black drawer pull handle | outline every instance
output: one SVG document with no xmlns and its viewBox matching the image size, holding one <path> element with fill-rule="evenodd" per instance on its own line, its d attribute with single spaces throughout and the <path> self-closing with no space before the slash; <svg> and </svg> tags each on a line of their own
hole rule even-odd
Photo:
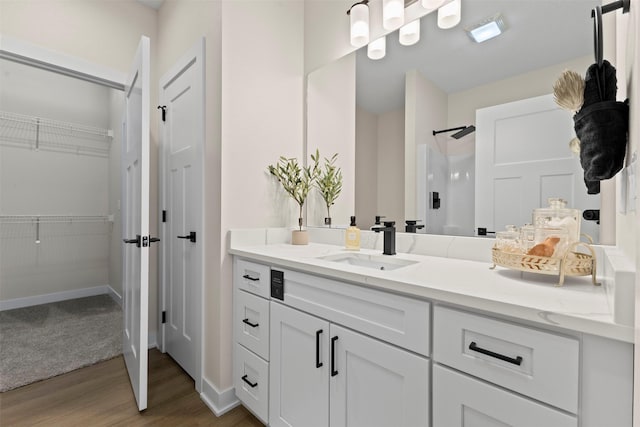
<svg viewBox="0 0 640 427">
<path fill-rule="evenodd" d="M 248 318 L 244 318 L 246 319 L 243 319 L 243 323 L 244 323 L 254 328 L 259 326 L 259 324 L 257 323 L 251 323 Z"/>
<path fill-rule="evenodd" d="M 261 279 L 253 277 L 247 274 L 246 274 L 242 276 L 243 278 L 253 281 L 258 281 Z"/>
<path fill-rule="evenodd" d="M 519 366 L 520 366 L 523 360 L 524 359 L 520 356 L 515 357 L 517 358 L 513 358 L 481 348 L 477 346 L 475 342 L 471 342 L 469 346 L 469 350 L 475 351 L 513 364 Z"/>
<path fill-rule="evenodd" d="M 323 330 L 321 329 L 316 331 L 316 368 L 319 368 L 323 366 L 323 364 L 320 360 L 320 336 L 323 332 Z"/>
<path fill-rule="evenodd" d="M 241 379 L 251 387 L 254 388 L 258 385 L 258 382 L 254 383 L 250 382 L 247 378 L 249 376 L 245 374 Z"/>
<path fill-rule="evenodd" d="M 338 375 L 338 371 L 335 368 L 335 343 L 338 339 L 338 336 L 335 336 L 331 338 L 331 375 L 332 377 Z"/>
</svg>

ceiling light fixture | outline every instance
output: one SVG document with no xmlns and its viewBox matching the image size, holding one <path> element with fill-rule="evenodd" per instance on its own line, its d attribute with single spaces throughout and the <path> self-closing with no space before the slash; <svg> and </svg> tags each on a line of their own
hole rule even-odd
<svg viewBox="0 0 640 427">
<path fill-rule="evenodd" d="M 399 42 L 401 45 L 408 46 L 412 45 L 418 42 L 420 38 L 420 19 L 417 19 L 401 27 L 399 31 Z"/>
<path fill-rule="evenodd" d="M 368 45 L 367 52 L 368 57 L 373 60 L 377 60 L 383 58 L 386 53 L 386 38 L 387 37 L 383 36 L 373 41 Z"/>
<path fill-rule="evenodd" d="M 471 39 L 478 43 L 480 43 L 498 36 L 506 30 L 506 25 L 500 13 L 495 15 L 495 16 L 488 18 L 481 22 L 471 27 L 465 28 L 465 30 Z"/>
<path fill-rule="evenodd" d="M 404 24 L 404 9 L 405 7 L 404 0 L 383 0 L 383 25 L 384 29 L 388 30 L 392 30 L 396 29 L 400 27 Z"/>
<path fill-rule="evenodd" d="M 353 47 L 360 47 L 366 45 L 369 41 L 369 8 L 368 4 L 369 0 L 361 0 L 363 1 L 353 4 L 352 6 L 347 12 L 350 17 L 350 41 Z"/>
<path fill-rule="evenodd" d="M 437 24 L 439 28 L 444 29 L 449 29 L 454 27 L 460 22 L 461 18 L 461 0 L 453 0 L 453 1 L 443 6 L 438 9 Z"/>
</svg>

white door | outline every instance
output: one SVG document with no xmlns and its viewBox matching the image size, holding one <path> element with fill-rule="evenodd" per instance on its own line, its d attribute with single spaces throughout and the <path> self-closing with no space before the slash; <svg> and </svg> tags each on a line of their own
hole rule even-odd
<svg viewBox="0 0 640 427">
<path fill-rule="evenodd" d="M 203 173 L 204 111 L 204 39 L 202 39 L 179 60 L 160 81 L 160 100 L 164 118 L 161 122 L 161 142 L 162 208 L 165 212 L 162 227 L 162 269 L 164 322 L 163 327 L 163 350 L 169 353 L 196 382 L 196 389 L 200 392 L 201 380 L 201 320 L 203 293 L 203 253 L 204 249 L 203 232 Z"/>
<path fill-rule="evenodd" d="M 332 324 L 330 338 L 331 377 L 330 384 L 330 427 L 364 426 L 371 427 L 427 427 L 429 423 L 429 360 L 409 352 Z"/>
<path fill-rule="evenodd" d="M 270 333 L 271 337 L 269 407 L 269 425 L 273 427 L 329 427 L 329 380 L 331 360 L 329 358 L 329 322 L 276 303 L 271 303 L 271 314 Z"/>
<path fill-rule="evenodd" d="M 575 136 L 571 115 L 556 105 L 551 94 L 476 110 L 476 169 L 475 228 L 483 227 L 491 231 L 499 231 L 509 224 L 519 226 L 532 222 L 532 209 L 548 206 L 547 199 L 551 197 L 559 197 L 568 201 L 568 207 L 584 210 L 600 208 L 600 195 L 588 195 L 583 179 L 583 172 L 578 159 L 569 149 L 569 141 Z M 599 238 L 599 226 L 593 222 L 582 220 L 581 231 L 590 235 L 597 242 Z"/>
<path fill-rule="evenodd" d="M 148 344 L 149 244 L 149 102 L 150 40 L 143 36 L 138 47 L 125 89 L 125 116 L 122 146 L 122 230 L 125 243 L 123 253 L 123 308 L 124 314 L 123 337 L 123 353 L 132 386 L 140 412 L 147 407 Z"/>
</svg>

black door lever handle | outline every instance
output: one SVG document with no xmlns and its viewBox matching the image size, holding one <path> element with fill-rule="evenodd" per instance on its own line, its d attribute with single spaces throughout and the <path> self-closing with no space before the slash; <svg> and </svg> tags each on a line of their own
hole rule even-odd
<svg viewBox="0 0 640 427">
<path fill-rule="evenodd" d="M 140 247 L 141 243 L 141 236 L 137 234 L 135 239 L 123 239 L 123 242 L 129 244 L 136 244 L 137 247 Z"/>
<path fill-rule="evenodd" d="M 196 242 L 196 232 L 192 231 L 187 235 L 183 236 L 176 236 L 179 238 L 183 239 L 187 239 L 194 243 Z"/>
</svg>

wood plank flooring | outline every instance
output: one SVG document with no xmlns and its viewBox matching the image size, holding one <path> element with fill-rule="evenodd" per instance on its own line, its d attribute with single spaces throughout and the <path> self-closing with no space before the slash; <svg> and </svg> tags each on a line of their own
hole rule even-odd
<svg viewBox="0 0 640 427">
<path fill-rule="evenodd" d="M 0 426 L 170 426 L 263 427 L 262 423 L 243 407 L 239 406 L 218 418 L 213 413 L 202 401 L 195 390 L 193 380 L 167 355 L 154 349 L 149 352 L 149 379 L 148 408 L 140 414 L 137 409 L 122 356 L 98 364 L 0 394 Z"/>
</svg>

